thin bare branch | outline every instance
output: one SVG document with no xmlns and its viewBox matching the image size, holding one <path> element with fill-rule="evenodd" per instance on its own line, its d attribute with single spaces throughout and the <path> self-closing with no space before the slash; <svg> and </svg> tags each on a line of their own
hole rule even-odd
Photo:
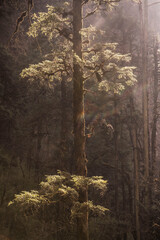
<svg viewBox="0 0 160 240">
<path fill-rule="evenodd" d="M 155 3 L 148 4 L 148 7 L 155 5 L 160 4 L 160 2 L 153 2 Z"/>
<path fill-rule="evenodd" d="M 90 16 L 94 14 L 98 9 L 99 8 L 96 8 L 92 11 L 87 13 L 86 16 L 85 15 L 83 19 L 85 19 Z"/>
</svg>

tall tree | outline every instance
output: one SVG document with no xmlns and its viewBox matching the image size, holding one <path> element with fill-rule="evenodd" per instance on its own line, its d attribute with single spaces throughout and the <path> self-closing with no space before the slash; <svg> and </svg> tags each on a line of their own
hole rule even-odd
<svg viewBox="0 0 160 240">
<path fill-rule="evenodd" d="M 73 72 L 73 110 L 74 132 L 74 157 L 76 165 L 76 171 L 77 175 L 86 176 L 87 172 L 85 148 L 85 130 L 84 107 L 84 84 L 83 71 L 80 63 L 82 59 L 82 38 L 81 34 L 82 26 L 82 0 L 73 0 L 73 49 L 74 53 Z M 89 240 L 88 229 L 88 210 L 87 203 L 83 209 L 83 213 L 78 217 L 77 230 L 77 240 Z M 82 204 L 88 202 L 88 196 L 87 185 L 85 189 L 80 189 L 79 196 L 79 200 Z"/>
<path fill-rule="evenodd" d="M 144 157 L 144 168 L 145 186 L 145 204 L 147 209 L 149 206 L 149 130 L 148 111 L 148 0 L 143 0 L 143 9 L 142 28 L 142 91 L 143 115 L 143 137 Z"/>
<path fill-rule="evenodd" d="M 130 100 L 130 106 L 131 124 L 131 129 L 132 143 L 133 151 L 134 169 L 134 202 L 135 216 L 136 234 L 136 239 L 139 240 L 140 240 L 140 228 L 139 211 L 139 170 L 138 155 L 138 151 L 137 136 L 136 125 L 136 121 L 134 117 L 135 113 L 134 106 L 133 97 L 131 97 Z"/>
<path fill-rule="evenodd" d="M 119 173 L 118 175 L 119 168 L 119 164 L 118 147 L 118 131 L 117 127 L 118 123 L 118 116 L 117 101 L 117 97 L 115 93 L 114 96 L 114 151 L 115 157 L 114 155 L 115 167 L 115 210 L 116 214 L 118 214 L 119 206 L 119 183 L 118 179 Z"/>
<path fill-rule="evenodd" d="M 73 80 L 73 125 L 74 147 L 74 163 L 77 175 L 80 175 L 83 179 L 87 174 L 87 163 L 85 151 L 85 142 L 86 138 L 85 133 L 84 94 L 84 80 L 92 79 L 96 80 L 97 87 L 116 94 L 121 92 L 127 85 L 132 85 L 136 80 L 133 71 L 134 67 L 126 66 L 122 63 L 130 62 L 130 56 L 127 54 L 121 54 L 116 52 L 116 44 L 110 44 L 101 38 L 102 44 L 96 43 L 95 36 L 99 39 L 98 33 L 103 34 L 92 26 L 83 29 L 83 19 L 87 18 L 87 16 L 94 14 L 96 9 L 101 6 L 101 1 L 93 1 L 94 5 L 91 9 L 93 8 L 93 12 L 88 12 L 84 18 L 82 10 L 84 2 L 81 0 L 73 0 L 73 5 L 60 4 L 59 8 L 52 6 L 48 6 L 48 12 L 39 14 L 34 16 L 34 21 L 29 30 L 29 35 L 36 37 L 41 32 L 46 35 L 51 39 L 56 35 L 58 44 L 53 54 L 50 54 L 50 60 L 46 60 L 41 63 L 29 65 L 30 67 L 23 70 L 21 76 L 37 80 L 44 84 L 59 78 L 62 82 L 62 75 L 67 73 Z M 77 238 L 80 240 L 89 240 L 88 227 L 88 193 L 87 186 L 82 186 L 79 190 L 79 201 L 81 204 L 81 213 L 77 217 Z M 103 10 L 110 1 L 104 1 L 102 8 Z M 63 62 L 64 56 L 68 56 L 67 61 Z M 83 57 L 82 54 L 82 41 L 83 43 Z M 73 49 L 73 59 L 71 54 Z M 71 42 L 73 42 L 73 48 L 71 43 Z"/>
<path fill-rule="evenodd" d="M 60 143 L 60 147 L 59 152 L 60 150 L 59 162 L 59 166 L 61 170 L 65 170 L 65 172 L 68 168 L 67 159 L 66 154 L 67 156 L 67 132 L 68 134 L 67 127 L 67 108 L 66 104 L 67 100 L 67 89 L 66 76 L 62 76 L 61 85 L 61 124 Z"/>
<path fill-rule="evenodd" d="M 157 38 L 156 38 L 154 42 L 154 53 L 153 51 L 154 57 L 154 73 L 153 90 L 153 117 L 152 124 L 151 141 L 151 147 L 152 165 L 152 178 L 154 178 L 155 171 L 156 157 L 156 151 L 157 135 L 156 137 L 157 129 L 158 111 L 158 84 L 159 76 L 158 78 L 159 73 L 159 69 L 158 65 L 159 63 L 159 59 L 158 48 L 159 46 Z"/>
</svg>

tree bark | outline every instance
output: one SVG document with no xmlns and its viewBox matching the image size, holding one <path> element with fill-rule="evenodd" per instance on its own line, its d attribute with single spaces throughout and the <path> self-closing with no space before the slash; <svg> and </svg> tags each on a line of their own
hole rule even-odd
<svg viewBox="0 0 160 240">
<path fill-rule="evenodd" d="M 135 215 L 136 233 L 136 239 L 139 240 L 140 240 L 140 230 L 139 213 L 139 167 L 138 160 L 137 143 L 137 138 L 136 127 L 135 120 L 133 116 L 134 112 L 134 106 L 133 99 L 131 96 L 130 101 L 131 119 L 131 130 L 132 138 L 133 150 L 134 168 L 134 203 Z"/>
<path fill-rule="evenodd" d="M 41 162 L 40 155 L 41 148 L 42 138 L 42 133 L 41 135 L 42 127 L 42 123 L 41 118 L 38 122 L 37 129 L 37 140 L 36 144 L 37 144 L 36 148 L 36 152 L 35 167 L 35 177 L 39 183 L 40 177 L 40 160 Z"/>
<path fill-rule="evenodd" d="M 152 145 L 151 146 L 152 166 L 152 184 L 154 179 L 155 174 L 155 170 L 156 156 L 156 135 L 157 129 L 158 111 L 158 77 L 158 42 L 156 38 L 154 46 L 154 66 L 155 64 L 154 71 L 153 94 L 153 117 L 152 126 L 151 141 Z M 152 194 L 153 196 L 153 191 Z"/>
<path fill-rule="evenodd" d="M 62 76 L 61 85 L 61 128 L 60 143 L 60 147 L 59 152 L 60 150 L 59 163 L 59 169 L 65 171 L 67 171 L 68 167 L 68 165 L 66 161 L 67 157 L 66 158 L 67 152 L 67 113 L 66 104 L 67 100 L 66 85 L 66 77 Z"/>
<path fill-rule="evenodd" d="M 85 130 L 84 107 L 84 87 L 83 70 L 80 63 L 78 59 L 82 59 L 82 38 L 80 32 L 82 28 L 82 0 L 73 0 L 73 52 L 74 56 L 73 67 L 73 113 L 74 135 L 74 159 L 76 167 L 76 171 L 77 175 L 83 176 L 87 176 L 86 156 L 85 151 Z M 88 229 L 88 209 L 87 204 L 88 198 L 88 193 L 87 186 L 79 191 L 79 201 L 83 206 L 81 214 L 77 219 L 77 240 L 89 240 Z"/>
<path fill-rule="evenodd" d="M 149 133 L 148 114 L 148 0 L 143 0 L 143 20 L 142 39 L 142 85 L 142 92 L 143 112 L 143 137 L 144 157 L 144 169 L 145 187 L 145 205 L 148 210 L 149 208 Z"/>
<path fill-rule="evenodd" d="M 118 118 L 117 113 L 118 115 L 117 108 L 117 99 L 115 93 L 114 96 L 114 152 L 115 156 L 114 154 L 115 168 L 115 211 L 118 216 L 119 202 L 119 184 L 118 175 L 119 175 L 118 173 L 119 165 L 118 148 L 118 132 L 117 127 L 118 121 L 117 116 Z"/>
</svg>

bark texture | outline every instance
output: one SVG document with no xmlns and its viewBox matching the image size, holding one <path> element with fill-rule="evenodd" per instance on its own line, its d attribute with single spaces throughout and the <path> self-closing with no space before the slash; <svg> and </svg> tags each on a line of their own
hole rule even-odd
<svg viewBox="0 0 160 240">
<path fill-rule="evenodd" d="M 149 133 L 148 114 L 148 0 L 143 0 L 143 18 L 142 45 L 142 85 L 143 101 L 142 99 L 143 105 L 143 132 L 144 136 L 143 137 L 144 157 L 144 168 L 145 188 L 145 205 L 148 210 L 149 206 Z"/>
<path fill-rule="evenodd" d="M 118 123 L 118 113 L 117 102 L 117 98 L 115 94 L 114 97 L 114 152 L 115 156 L 114 154 L 115 168 L 115 211 L 118 216 L 119 202 L 119 181 L 118 177 L 119 165 L 118 146 L 118 131 L 117 127 Z"/>
<path fill-rule="evenodd" d="M 59 166 L 60 170 L 66 171 L 68 170 L 67 155 L 67 135 L 68 131 L 67 126 L 67 108 L 66 104 L 67 100 L 66 77 L 62 76 L 61 87 L 61 129 L 60 138 L 61 136 L 60 143 Z"/>
<path fill-rule="evenodd" d="M 156 38 L 154 46 L 154 66 L 155 64 L 154 71 L 154 77 L 153 94 L 153 115 L 152 128 L 151 141 L 152 145 L 151 145 L 152 163 L 152 184 L 153 182 L 153 181 L 155 173 L 156 155 L 156 143 L 157 139 L 156 135 L 157 129 L 158 111 L 158 73 L 159 75 L 158 68 L 158 63 L 159 65 L 158 58 L 158 42 Z"/>
<path fill-rule="evenodd" d="M 132 142 L 133 151 L 134 167 L 134 202 L 135 216 L 136 234 L 136 239 L 139 240 L 140 240 L 140 229 L 139 212 L 139 169 L 138 156 L 137 139 L 136 122 L 134 118 L 134 105 L 132 96 L 130 100 L 131 118 L 131 124 Z"/>
<path fill-rule="evenodd" d="M 76 171 L 77 175 L 86 176 L 87 174 L 86 158 L 85 151 L 85 130 L 84 107 L 84 87 L 83 70 L 80 63 L 80 59 L 82 59 L 82 38 L 80 32 L 82 28 L 82 0 L 73 0 L 73 49 L 74 53 L 73 74 L 73 112 L 74 134 L 74 159 L 76 167 Z M 87 186 L 80 190 L 79 195 L 79 200 L 83 207 L 82 208 L 81 214 L 77 219 L 77 240 L 89 240 L 88 231 L 88 208 L 87 206 L 88 196 Z"/>
</svg>

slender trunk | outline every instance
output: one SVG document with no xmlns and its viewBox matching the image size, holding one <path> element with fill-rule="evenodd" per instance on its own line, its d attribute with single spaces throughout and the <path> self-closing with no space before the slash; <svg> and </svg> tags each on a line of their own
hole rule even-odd
<svg viewBox="0 0 160 240">
<path fill-rule="evenodd" d="M 39 120 L 37 128 L 37 139 L 36 146 L 37 144 L 36 148 L 36 152 L 35 167 L 35 176 L 38 182 L 39 182 L 40 172 L 40 154 L 41 148 L 42 136 L 41 132 L 42 124 L 41 120 Z"/>
<path fill-rule="evenodd" d="M 156 156 L 156 136 L 157 128 L 158 110 L 158 77 L 158 43 L 156 38 L 154 49 L 154 66 L 155 64 L 154 73 L 154 78 L 153 95 L 153 118 L 152 127 L 151 140 L 152 146 L 151 150 L 152 158 L 152 182 L 153 184 L 153 179 L 155 174 L 155 170 Z"/>
<path fill-rule="evenodd" d="M 117 116 L 117 102 L 116 95 L 114 95 L 114 151 L 115 157 L 114 155 L 115 165 L 115 211 L 117 215 L 118 213 L 118 206 L 119 204 L 118 197 L 119 186 L 118 175 L 119 162 L 118 155 L 118 138 L 117 125 L 118 121 Z"/>
<path fill-rule="evenodd" d="M 140 240 L 140 230 L 139 213 L 139 167 L 138 160 L 137 143 L 137 136 L 136 129 L 135 120 L 133 116 L 134 110 L 134 106 L 133 99 L 131 96 L 130 101 L 131 119 L 131 130 L 132 138 L 133 150 L 134 168 L 134 202 L 135 214 L 136 232 L 136 239 L 139 240 Z"/>
<path fill-rule="evenodd" d="M 139 195 L 139 169 L 138 154 L 137 131 L 136 122 L 134 116 L 135 111 L 134 104 L 133 92 L 131 92 L 130 103 L 130 110 L 131 124 L 131 128 L 130 135 L 132 144 L 133 152 L 134 170 L 134 209 L 135 217 L 136 235 L 136 240 L 140 240 L 141 239 L 140 234 L 140 229 L 139 208 L 139 200 L 140 202 Z M 132 40 L 130 37 L 130 51 L 131 55 L 133 51 L 132 48 Z"/>
<path fill-rule="evenodd" d="M 126 195 L 125 186 L 124 171 L 124 163 L 122 158 L 121 164 L 121 168 L 122 176 L 121 175 L 122 181 L 121 179 L 122 187 L 122 193 L 123 205 L 122 203 L 124 214 L 126 211 Z"/>
<path fill-rule="evenodd" d="M 74 53 L 73 74 L 73 112 L 74 134 L 74 159 L 76 166 L 76 171 L 77 175 L 86 176 L 87 174 L 86 158 L 85 151 L 85 130 L 84 107 L 84 87 L 83 70 L 78 59 L 82 59 L 82 40 L 80 32 L 82 28 L 82 0 L 73 0 L 73 49 Z M 89 240 L 88 231 L 88 209 L 87 205 L 83 204 L 88 201 L 88 196 L 87 185 L 85 189 L 81 189 L 79 193 L 79 200 L 83 205 L 81 217 L 80 215 L 77 219 L 77 240 Z"/>
<path fill-rule="evenodd" d="M 68 168 L 66 160 L 67 145 L 67 141 L 66 137 L 67 133 L 67 116 L 66 103 L 67 99 L 66 86 L 66 77 L 62 76 L 61 85 L 61 123 L 60 142 L 60 146 L 58 151 L 59 151 L 58 155 L 59 159 L 59 164 L 58 168 L 62 171 L 67 171 Z M 57 236 L 57 240 L 59 240 L 63 239 L 64 235 L 63 228 L 61 231 L 61 218 L 64 211 L 63 206 L 64 205 L 60 202 L 59 201 L 57 208 L 57 233 L 56 231 Z"/>
<path fill-rule="evenodd" d="M 148 0 L 143 0 L 143 16 L 142 43 L 143 44 L 142 51 L 142 88 L 143 100 L 142 98 L 143 106 L 143 138 L 144 156 L 144 168 L 145 188 L 145 205 L 148 210 L 149 206 L 149 133 L 148 114 L 148 68 L 148 5 Z"/>
<path fill-rule="evenodd" d="M 128 195 L 129 208 L 129 212 L 132 216 L 133 212 L 133 202 L 132 198 L 133 200 L 132 193 L 132 186 L 130 178 L 128 179 L 130 180 L 128 186 L 127 184 L 128 188 L 128 193 L 129 197 Z"/>
<path fill-rule="evenodd" d="M 62 77 L 61 86 L 61 129 L 60 146 L 60 151 L 59 162 L 59 166 L 60 170 L 65 170 L 65 172 L 68 168 L 66 160 L 67 141 L 66 137 L 67 133 L 67 116 L 66 103 L 67 99 L 66 92 L 66 79 L 63 75 Z"/>
<path fill-rule="evenodd" d="M 124 215 L 125 218 L 126 216 L 126 193 L 125 182 L 126 184 L 125 179 L 125 157 L 122 153 L 120 156 L 121 172 L 121 180 L 122 196 L 122 204 Z M 120 137 L 120 139 L 123 139 L 123 124 L 121 124 Z M 123 145 L 120 145 L 120 149 L 122 146 Z"/>
<path fill-rule="evenodd" d="M 135 185 L 134 189 L 135 189 L 135 212 L 136 228 L 136 232 L 137 240 L 140 240 L 140 230 L 139 213 L 139 173 L 138 169 L 139 169 L 138 163 L 137 150 L 137 142 L 136 129 L 134 125 L 133 128 L 132 132 L 133 136 L 133 143 L 134 151 L 133 149 L 134 160 L 134 164 L 135 178 L 135 182 L 134 180 Z"/>
</svg>

